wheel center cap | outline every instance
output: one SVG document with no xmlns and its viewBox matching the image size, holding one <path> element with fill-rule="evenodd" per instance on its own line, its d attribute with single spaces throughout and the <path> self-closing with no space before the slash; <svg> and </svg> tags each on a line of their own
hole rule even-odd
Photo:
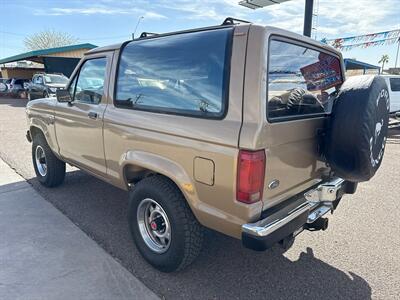
<svg viewBox="0 0 400 300">
<path fill-rule="evenodd" d="M 158 227 L 156 222 L 154 221 L 153 220 L 150 224 L 152 230 L 157 230 L 157 226 Z"/>
</svg>

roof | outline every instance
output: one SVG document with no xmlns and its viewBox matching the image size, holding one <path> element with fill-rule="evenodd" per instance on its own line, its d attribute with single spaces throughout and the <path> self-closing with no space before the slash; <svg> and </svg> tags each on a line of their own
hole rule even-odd
<svg viewBox="0 0 400 300">
<path fill-rule="evenodd" d="M 121 48 L 121 46 L 125 43 L 116 43 L 118 44 L 114 44 L 100 47 L 98 47 L 90 50 L 86 53 L 91 54 L 100 52 L 116 50 Z"/>
<path fill-rule="evenodd" d="M 94 45 L 89 43 L 85 43 L 83 44 L 71 45 L 67 46 L 44 49 L 43 49 L 31 51 L 13 56 L 1 59 L 0 60 L 0 64 L 22 60 L 29 60 L 35 57 L 39 57 L 46 56 L 56 53 L 73 51 L 75 50 L 92 49 L 98 47 Z"/>
<path fill-rule="evenodd" d="M 345 58 L 344 61 L 346 69 L 347 70 L 355 70 L 374 69 L 380 69 L 380 67 L 378 66 L 372 65 L 364 62 L 358 61 L 354 59 Z"/>
</svg>

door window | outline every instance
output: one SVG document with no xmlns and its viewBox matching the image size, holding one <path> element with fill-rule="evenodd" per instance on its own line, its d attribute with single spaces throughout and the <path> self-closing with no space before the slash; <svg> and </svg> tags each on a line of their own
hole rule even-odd
<svg viewBox="0 0 400 300">
<path fill-rule="evenodd" d="M 98 58 L 85 61 L 80 70 L 76 84 L 74 79 L 70 87 L 72 87 L 72 91 L 71 95 L 74 101 L 84 102 L 85 103 L 96 104 L 100 103 L 103 95 L 104 89 L 104 85 L 106 72 L 107 58 L 103 57 L 104 58 Z"/>
<path fill-rule="evenodd" d="M 311 117 L 330 113 L 336 93 L 343 81 L 341 71 L 341 66 L 339 58 L 333 55 L 304 46 L 278 40 L 271 40 L 269 47 L 269 57 L 266 62 L 268 70 L 267 101 L 268 119 L 272 121 Z"/>
</svg>

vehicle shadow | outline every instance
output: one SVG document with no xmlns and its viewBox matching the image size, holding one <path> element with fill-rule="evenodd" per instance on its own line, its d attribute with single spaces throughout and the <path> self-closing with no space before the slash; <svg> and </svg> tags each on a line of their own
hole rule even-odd
<svg viewBox="0 0 400 300">
<path fill-rule="evenodd" d="M 14 107 L 26 107 L 27 101 L 28 103 L 27 99 L 13 98 L 8 97 L 0 95 L 0 105 L 8 105 Z"/>
<path fill-rule="evenodd" d="M 80 171 L 68 172 L 64 186 L 52 189 L 43 188 L 35 179 L 28 180 L 43 196 L 61 211 L 147 286 L 159 295 L 168 299 L 249 299 L 319 299 L 371 299 L 371 288 L 366 280 L 355 274 L 342 271 L 317 258 L 311 248 L 304 249 L 295 261 L 287 258 L 278 247 L 265 252 L 257 252 L 243 248 L 240 241 L 207 229 L 203 251 L 194 264 L 182 272 L 167 274 L 156 271 L 143 260 L 134 246 L 130 236 L 127 221 L 127 193 L 102 182 Z"/>
</svg>

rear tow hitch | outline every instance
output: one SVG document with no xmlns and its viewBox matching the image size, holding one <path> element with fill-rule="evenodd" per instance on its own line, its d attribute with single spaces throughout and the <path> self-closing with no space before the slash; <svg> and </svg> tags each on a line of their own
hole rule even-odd
<svg viewBox="0 0 400 300">
<path fill-rule="evenodd" d="M 328 227 L 328 218 L 318 218 L 318 219 L 313 222 L 314 223 L 309 223 L 305 224 L 304 230 L 305 229 L 311 231 L 318 231 L 320 230 L 325 231 Z"/>
<path fill-rule="evenodd" d="M 295 239 L 294 235 L 292 234 L 279 241 L 279 244 L 285 251 L 292 247 L 294 243 Z"/>
</svg>

